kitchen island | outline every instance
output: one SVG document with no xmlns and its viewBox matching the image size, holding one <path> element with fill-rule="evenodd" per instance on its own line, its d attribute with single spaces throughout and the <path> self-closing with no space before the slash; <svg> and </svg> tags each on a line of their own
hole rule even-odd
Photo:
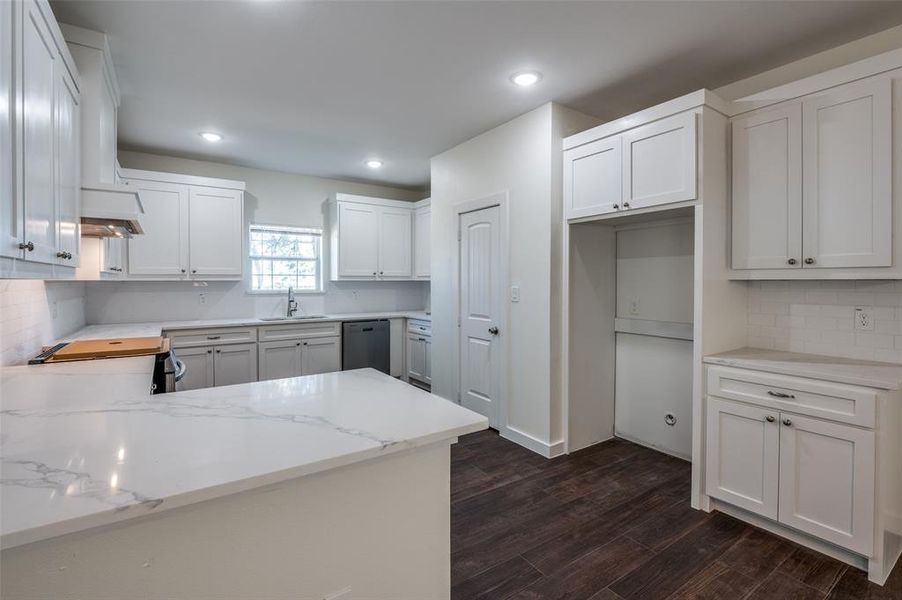
<svg viewBox="0 0 902 600">
<path fill-rule="evenodd" d="M 488 427 L 484 417 L 371 369 L 365 369 L 149 396 L 150 357 L 135 358 L 5 368 L 0 373 L 2 433 L 0 596 L 7 599 L 45 597 L 126 598 L 448 598 L 450 584 L 449 447 L 461 435 Z"/>
</svg>

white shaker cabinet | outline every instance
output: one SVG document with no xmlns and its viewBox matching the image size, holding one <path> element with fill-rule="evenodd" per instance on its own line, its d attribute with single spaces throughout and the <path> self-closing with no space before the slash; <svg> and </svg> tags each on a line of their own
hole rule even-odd
<svg viewBox="0 0 902 600">
<path fill-rule="evenodd" d="M 622 182 L 623 189 L 622 208 L 633 209 L 696 199 L 696 117 L 694 113 L 687 112 L 627 131 L 622 136 L 623 169 Z"/>
<path fill-rule="evenodd" d="M 309 375 L 341 371 L 341 337 L 325 337 L 306 340 L 302 342 L 301 351 L 301 375 Z"/>
<path fill-rule="evenodd" d="M 188 230 L 190 270 L 192 276 L 240 276 L 242 272 L 243 194 L 239 190 L 193 187 L 189 187 L 189 225 Z"/>
<path fill-rule="evenodd" d="M 333 279 L 348 278 L 376 278 L 379 270 L 379 242 L 380 208 L 373 205 L 340 202 L 337 209 L 338 228 L 337 245 L 333 245 L 332 251 L 337 253 L 337 274 L 333 274 Z"/>
<path fill-rule="evenodd" d="M 296 339 L 261 342 L 259 346 L 259 380 L 268 380 L 341 371 L 341 340 L 340 336 L 303 339 Z"/>
<path fill-rule="evenodd" d="M 245 344 L 226 344 L 214 347 L 213 360 L 213 386 L 220 386 L 232 385 L 257 381 L 257 343 L 247 343 Z"/>
<path fill-rule="evenodd" d="M 417 279 L 430 279 L 431 275 L 431 206 L 424 206 L 414 210 L 414 224 L 413 277 Z"/>
<path fill-rule="evenodd" d="M 126 270 L 125 239 L 117 237 L 105 237 L 100 240 L 100 248 L 101 254 L 100 267 L 100 271 L 109 276 L 104 279 L 122 278 Z"/>
<path fill-rule="evenodd" d="M 188 265 L 188 217 L 189 189 L 186 185 L 170 183 L 139 180 L 126 181 L 139 190 L 144 212 L 140 219 L 144 234 L 128 239 L 128 276 L 180 277 L 187 273 Z"/>
<path fill-rule="evenodd" d="M 564 157 L 565 174 L 563 192 L 566 217 L 572 219 L 618 211 L 622 202 L 622 141 L 619 135 L 610 137 L 592 142 L 565 152 Z"/>
<path fill-rule="evenodd" d="M 56 253 L 57 263 L 66 266 L 74 267 L 79 264 L 81 208 L 80 197 L 81 192 L 80 95 L 68 71 L 60 62 L 57 69 L 55 99 L 55 168 L 54 172 L 56 195 Z"/>
<path fill-rule="evenodd" d="M 709 398 L 707 412 L 707 493 L 750 511 L 772 519 L 777 518 L 778 506 L 779 430 L 778 411 L 721 400 L 717 398 Z"/>
<path fill-rule="evenodd" d="M 891 82 L 888 78 L 848 84 L 816 95 L 803 100 L 803 226 L 802 239 L 805 265 L 809 267 L 869 267 L 892 266 L 892 129 Z"/>
<path fill-rule="evenodd" d="M 13 34 L 14 10 L 17 5 L 11 2 L 1 2 L 0 7 L 0 150 L 0 198 L 4 198 L 0 205 L 0 256 L 19 258 L 23 253 L 18 244 L 23 240 L 21 195 L 16 194 L 15 180 L 17 149 L 14 145 L 14 113 L 16 106 L 13 83 L 14 73 L 14 38 Z"/>
<path fill-rule="evenodd" d="M 779 450 L 780 454 L 780 477 L 779 522 L 859 553 L 868 554 L 873 550 L 874 530 L 875 476 L 875 435 L 873 431 L 785 413 L 781 417 Z"/>
<path fill-rule="evenodd" d="M 802 268 L 802 239 L 800 235 L 802 223 L 802 110 L 798 103 L 788 105 L 734 120 L 732 126 L 733 162 L 732 261 L 733 269 Z"/>
<path fill-rule="evenodd" d="M 181 391 L 214 387 L 214 347 L 201 347 L 177 349 L 177 358 L 184 363 L 186 371 L 183 377 L 176 385 L 177 391 Z"/>
<path fill-rule="evenodd" d="M 412 274 L 412 213 L 410 208 L 403 208 L 381 207 L 379 221 L 379 278 L 410 278 Z"/>
<path fill-rule="evenodd" d="M 37 2 L 27 1 L 19 6 L 23 12 L 21 36 L 21 130 L 23 154 L 22 175 L 22 189 L 24 217 L 23 246 L 26 260 L 44 263 L 57 262 L 56 191 L 54 185 L 54 150 L 56 146 L 54 132 L 55 89 L 61 66 L 57 64 L 60 60 L 50 28 Z"/>
<path fill-rule="evenodd" d="M 411 203 L 337 193 L 329 205 L 330 275 L 331 280 L 403 280 L 413 278 L 413 214 L 415 205 Z"/>
</svg>

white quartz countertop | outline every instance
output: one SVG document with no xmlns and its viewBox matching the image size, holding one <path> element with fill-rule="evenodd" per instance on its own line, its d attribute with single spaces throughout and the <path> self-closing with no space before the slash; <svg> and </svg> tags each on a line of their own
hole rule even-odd
<svg viewBox="0 0 902 600">
<path fill-rule="evenodd" d="M 405 318 L 431 321 L 431 315 L 423 311 L 397 311 L 389 312 L 330 314 L 321 318 L 275 321 L 266 321 L 257 317 L 177 321 L 89 325 L 62 338 L 61 341 L 123 337 L 139 337 L 160 335 L 163 330 L 176 330 L 252 326 L 268 326 L 285 324 L 364 320 L 372 319 Z"/>
<path fill-rule="evenodd" d="M 806 377 L 834 382 L 891 390 L 902 389 L 902 365 L 898 364 L 807 354 L 752 348 L 744 348 L 736 350 L 705 356 L 704 363 L 751 369 L 761 371 Z"/>
<path fill-rule="evenodd" d="M 458 405 L 371 369 L 348 371 L 150 396 L 149 389 L 152 356 L 5 368 L 0 371 L 0 544 L 7 548 L 223 496 L 450 439 L 487 428 L 487 419 Z"/>
</svg>

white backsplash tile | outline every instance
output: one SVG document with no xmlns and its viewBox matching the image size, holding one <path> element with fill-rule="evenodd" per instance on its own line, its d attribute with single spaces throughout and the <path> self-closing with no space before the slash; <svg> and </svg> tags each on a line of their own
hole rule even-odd
<svg viewBox="0 0 902 600">
<path fill-rule="evenodd" d="M 47 282 L 39 280 L 18 280 L 0 279 L 0 366 L 22 364 L 40 351 L 42 346 L 85 326 L 85 284 L 81 282 Z"/>
<path fill-rule="evenodd" d="M 902 281 L 771 281 L 749 282 L 748 319 L 748 345 L 755 347 L 902 363 Z M 868 307 L 875 323 L 873 331 L 859 331 L 854 328 L 854 312 L 856 306 Z"/>
</svg>

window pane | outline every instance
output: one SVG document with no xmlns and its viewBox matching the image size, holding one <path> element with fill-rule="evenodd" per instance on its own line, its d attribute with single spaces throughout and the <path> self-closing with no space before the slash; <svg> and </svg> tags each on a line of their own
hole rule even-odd
<svg viewBox="0 0 902 600">
<path fill-rule="evenodd" d="M 249 250 L 251 261 L 251 289 L 256 290 L 280 290 L 293 287 L 299 290 L 316 291 L 320 289 L 319 275 L 321 271 L 320 254 L 321 230 L 275 226 L 251 225 L 249 235 Z"/>
</svg>

